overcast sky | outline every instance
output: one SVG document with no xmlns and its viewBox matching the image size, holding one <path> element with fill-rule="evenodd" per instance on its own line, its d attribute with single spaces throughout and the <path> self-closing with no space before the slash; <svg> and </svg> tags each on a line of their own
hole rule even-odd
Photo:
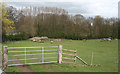
<svg viewBox="0 0 120 74">
<path fill-rule="evenodd" d="M 44 1 L 40 0 L 29 0 L 29 3 L 27 0 L 27 2 L 24 0 L 25 1 L 20 0 L 16 1 L 18 0 L 5 0 L 8 4 L 13 6 L 17 8 L 19 8 L 25 6 L 43 6 L 47 7 L 45 6 L 50 7 L 58 7 L 66 9 L 69 13 L 69 14 L 73 14 L 73 15 L 77 14 L 81 14 L 87 17 L 90 16 L 95 17 L 93 16 L 99 15 L 106 18 L 107 17 L 118 17 L 118 1 L 120 0 L 58 0 L 60 1 L 54 0 L 55 1 L 51 0 L 47 1 L 49 0 L 42 0 Z"/>
<path fill-rule="evenodd" d="M 120 18 L 120 2 L 119 0 L 118 11 L 118 18 Z"/>
</svg>

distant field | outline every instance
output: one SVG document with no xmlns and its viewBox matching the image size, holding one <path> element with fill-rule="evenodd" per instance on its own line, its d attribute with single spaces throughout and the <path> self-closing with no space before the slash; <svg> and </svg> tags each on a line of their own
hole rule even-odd
<svg viewBox="0 0 120 74">
<path fill-rule="evenodd" d="M 68 40 L 64 40 L 60 42 L 55 42 L 52 44 L 48 41 L 47 41 L 44 43 L 34 42 L 26 40 L 22 41 L 16 41 L 3 43 L 3 46 L 14 47 L 27 47 L 44 46 L 54 46 L 63 45 L 63 48 L 68 49 L 73 49 L 73 50 L 77 49 L 77 55 L 87 62 L 89 65 L 91 61 L 91 55 L 92 51 L 94 55 L 93 61 L 93 64 L 99 64 L 102 66 L 90 67 L 91 66 L 87 67 L 82 67 L 77 65 L 83 64 L 80 62 L 82 61 L 77 60 L 77 64 L 76 65 L 74 64 L 64 64 L 66 63 L 61 64 L 55 63 L 56 64 L 51 64 L 35 65 L 30 65 L 28 66 L 36 72 L 117 72 L 118 70 L 118 62 L 117 64 L 118 58 L 118 40 L 112 40 L 112 42 L 106 42 L 108 41 L 102 42 L 101 43 L 99 39 L 95 39 L 93 40 L 88 40 L 85 42 L 84 42 L 81 40 L 71 40 L 73 41 Z M 9 72 L 20 72 L 22 71 L 15 66 L 11 67 L 9 67 L 4 71 Z"/>
</svg>

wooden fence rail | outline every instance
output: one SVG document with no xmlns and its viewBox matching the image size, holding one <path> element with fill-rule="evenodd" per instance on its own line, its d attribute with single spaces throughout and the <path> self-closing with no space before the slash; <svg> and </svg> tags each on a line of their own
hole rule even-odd
<svg viewBox="0 0 120 74">
<path fill-rule="evenodd" d="M 84 60 L 77 56 L 77 50 L 75 50 L 63 49 L 65 51 L 75 52 L 73 54 L 65 53 L 61 53 L 64 55 L 71 56 L 75 57 L 73 58 L 63 57 L 62 59 L 74 60 L 74 62 L 75 64 L 76 63 L 76 59 L 78 59 L 83 63 L 86 65 L 88 65 Z M 73 62 L 68 62 L 64 61 L 61 63 L 73 63 Z"/>
<path fill-rule="evenodd" d="M 75 50 L 74 50 L 62 49 L 65 51 L 75 52 Z"/>
<path fill-rule="evenodd" d="M 75 50 L 63 49 L 63 51 L 74 52 L 72 54 L 66 53 L 61 53 L 64 55 L 71 56 L 75 58 L 62 57 L 62 59 L 73 60 L 73 62 L 62 61 L 62 63 L 76 63 L 76 57 L 77 53 L 76 52 L 78 51 Z"/>
<path fill-rule="evenodd" d="M 65 55 L 71 56 L 75 56 L 75 54 L 74 54 L 62 53 Z"/>
<path fill-rule="evenodd" d="M 74 60 L 74 58 L 62 57 L 62 59 Z"/>
</svg>

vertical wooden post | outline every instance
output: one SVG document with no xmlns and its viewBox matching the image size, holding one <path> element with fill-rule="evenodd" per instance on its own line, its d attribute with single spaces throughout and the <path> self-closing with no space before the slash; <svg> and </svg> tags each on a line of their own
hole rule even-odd
<svg viewBox="0 0 120 74">
<path fill-rule="evenodd" d="M 4 45 L 3 56 L 3 70 L 8 67 L 8 49 L 7 48 L 9 47 L 5 46 Z"/>
<path fill-rule="evenodd" d="M 93 53 L 92 51 L 91 58 L 91 66 L 93 63 Z"/>
<path fill-rule="evenodd" d="M 62 45 L 59 45 L 58 48 L 58 63 L 61 64 L 62 62 Z"/>
<path fill-rule="evenodd" d="M 0 69 L 2 69 L 2 61 L 3 63 L 2 58 L 2 50 L 1 49 L 2 49 L 0 45 L 0 47 Z"/>
<path fill-rule="evenodd" d="M 74 59 L 74 63 L 76 63 L 76 61 L 77 51 L 76 49 L 74 53 L 75 53 Z"/>
</svg>

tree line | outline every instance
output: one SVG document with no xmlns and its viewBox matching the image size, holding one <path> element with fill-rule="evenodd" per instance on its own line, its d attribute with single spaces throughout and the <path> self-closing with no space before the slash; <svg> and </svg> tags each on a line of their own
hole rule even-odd
<svg viewBox="0 0 120 74">
<path fill-rule="evenodd" d="M 6 8 L 7 15 L 9 15 L 5 17 L 13 21 L 15 29 L 11 30 L 8 31 L 10 32 L 6 32 L 2 33 L 5 34 L 2 36 L 13 36 L 13 33 L 18 33 L 15 35 L 19 34 L 19 38 L 21 33 L 22 37 L 21 39 L 27 39 L 31 37 L 40 36 L 46 36 L 50 38 L 60 38 L 71 39 L 75 39 L 77 40 L 86 38 L 87 39 L 98 38 L 109 37 L 118 38 L 118 24 L 119 22 L 117 18 L 104 18 L 100 16 L 90 17 L 84 17 L 83 15 L 79 14 L 73 15 L 69 15 L 68 11 L 65 10 L 65 9 L 53 7 L 26 7 L 19 9 L 17 9 L 11 6 L 10 6 Z"/>
</svg>

